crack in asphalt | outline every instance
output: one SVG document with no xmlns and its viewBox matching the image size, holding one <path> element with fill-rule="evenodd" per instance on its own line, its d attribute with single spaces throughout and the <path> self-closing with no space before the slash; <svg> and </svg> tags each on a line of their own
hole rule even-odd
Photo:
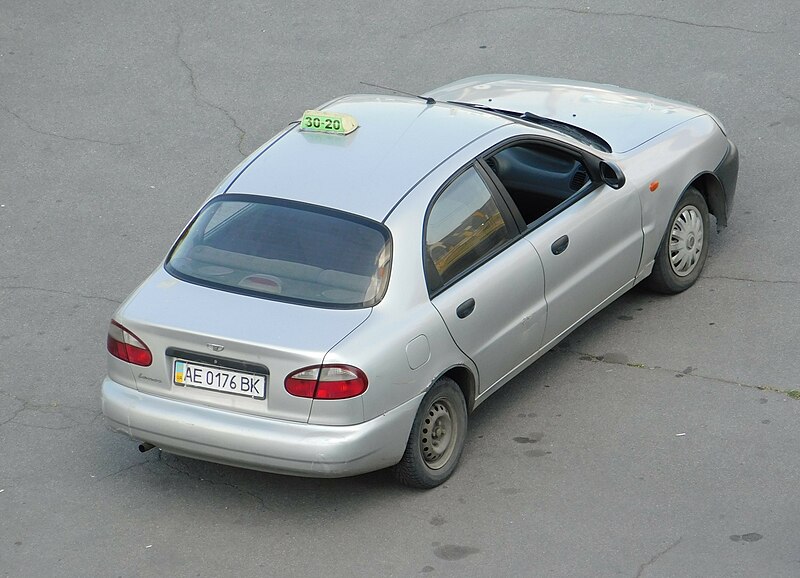
<svg viewBox="0 0 800 578">
<path fill-rule="evenodd" d="M 269 510 L 266 503 L 262 497 L 252 492 L 245 490 L 234 484 L 227 482 L 217 481 L 201 477 L 194 475 L 187 471 L 177 467 L 165 460 L 159 458 L 159 463 L 179 474 L 183 475 L 189 479 L 207 483 L 213 486 L 223 486 L 231 488 L 244 495 L 250 496 L 258 502 L 259 502 L 263 510 Z"/>
<path fill-rule="evenodd" d="M 782 284 L 799 285 L 800 281 L 788 280 L 780 280 L 758 279 L 729 276 L 709 276 L 705 275 L 701 278 L 706 279 L 730 280 L 747 282 L 769 284 Z"/>
<path fill-rule="evenodd" d="M 29 130 L 35 133 L 60 139 L 73 142 L 85 142 L 97 144 L 102 144 L 112 146 L 123 146 L 131 144 L 130 142 L 121 142 L 107 141 L 96 139 L 92 139 L 84 137 L 76 137 L 43 130 L 37 128 L 32 125 L 24 118 L 3 104 L 0 104 L 0 108 L 15 118 Z"/>
<path fill-rule="evenodd" d="M 726 25 L 706 24 L 685 20 L 675 19 L 656 15 L 633 12 L 618 12 L 596 11 L 589 9 L 576 9 L 572 8 L 535 5 L 515 5 L 465 11 L 433 24 L 418 32 L 426 32 L 445 25 L 457 19 L 472 15 L 524 10 L 562 12 L 578 15 L 592 15 L 614 17 L 631 17 L 649 19 L 705 29 L 717 29 L 744 32 L 755 34 L 774 34 L 773 30 L 759 30 Z"/>
<path fill-rule="evenodd" d="M 146 460 L 144 461 L 135 463 L 96 479 L 95 481 L 99 482 L 123 473 L 130 470 L 152 463 L 152 460 Z"/>
<path fill-rule="evenodd" d="M 769 385 L 758 385 L 712 376 L 700 374 L 693 371 L 689 372 L 685 369 L 676 369 L 659 366 L 652 366 L 642 363 L 607 360 L 604 355 L 596 355 L 563 347 L 557 346 L 557 350 L 577 355 L 579 355 L 581 360 L 596 363 L 601 363 L 624 366 L 638 369 L 657 370 L 674 374 L 680 374 L 725 384 L 778 393 L 794 397 L 789 393 L 796 390 L 784 389 Z"/>
<path fill-rule="evenodd" d="M 22 405 L 13 412 L 11 416 L 0 422 L 0 427 L 4 426 L 13 422 L 16 425 L 37 429 L 50 430 L 65 430 L 93 424 L 102 413 L 101 411 L 88 409 L 83 407 L 60 404 L 56 403 L 46 404 L 36 404 L 21 398 L 11 393 L 0 390 L 0 395 L 4 396 L 13 400 Z M 45 414 L 55 414 L 72 423 L 72 425 L 65 425 L 57 427 L 27 423 L 20 421 L 15 421 L 22 413 L 31 409 L 40 415 Z M 89 420 L 80 420 L 71 415 L 69 415 L 63 410 L 74 410 L 86 413 L 93 417 Z"/>
<path fill-rule="evenodd" d="M 96 481 L 102 481 L 134 469 L 153 464 L 160 464 L 172 471 L 184 476 L 191 480 L 203 482 L 213 486 L 223 486 L 231 488 L 242 494 L 249 496 L 259 502 L 263 510 L 268 510 L 266 503 L 263 498 L 234 484 L 214 480 L 197 476 L 170 463 L 162 457 L 161 450 L 156 448 L 158 457 L 156 459 L 146 460 L 132 464 L 98 478 Z M 177 463 L 177 458 L 174 459 Z"/>
<path fill-rule="evenodd" d="M 666 554 L 677 546 L 681 543 L 683 537 L 682 536 L 679 538 L 669 546 L 663 550 L 654 555 L 651 559 L 644 563 L 640 565 L 638 570 L 634 578 L 641 578 L 647 568 L 653 564 L 661 557 Z"/>
<path fill-rule="evenodd" d="M 244 140 L 246 136 L 246 132 L 238 123 L 234 116 L 227 110 L 223 107 L 210 101 L 201 95 L 194 70 L 187 60 L 181 54 L 181 46 L 184 33 L 183 27 L 177 21 L 178 32 L 175 43 L 175 55 L 187 73 L 192 92 L 192 96 L 196 103 L 202 104 L 220 112 L 230 121 L 239 134 L 237 145 L 237 150 L 244 158 L 248 155 L 243 149 Z"/>
<path fill-rule="evenodd" d="M 4 286 L 0 285 L 0 290 L 19 290 L 38 291 L 75 297 L 91 300 L 101 300 L 120 305 L 121 301 L 114 299 L 101 296 L 90 295 L 54 289 L 50 289 L 32 286 L 17 285 L 9 286 Z"/>
<path fill-rule="evenodd" d="M 21 407 L 13 413 L 11 417 L 5 420 L 1 421 L 0 422 L 0 427 L 12 422 L 22 413 L 22 411 L 26 410 L 27 408 L 25 404 Z"/>
</svg>

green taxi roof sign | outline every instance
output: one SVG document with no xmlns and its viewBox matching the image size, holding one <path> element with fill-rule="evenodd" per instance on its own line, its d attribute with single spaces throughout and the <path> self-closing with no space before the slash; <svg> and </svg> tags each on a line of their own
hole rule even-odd
<svg viewBox="0 0 800 578">
<path fill-rule="evenodd" d="M 327 112 L 316 110 L 306 110 L 301 118 L 300 129 L 301 131 L 332 133 L 333 134 L 346 135 L 354 131 L 359 126 L 357 120 L 348 114 Z"/>
</svg>

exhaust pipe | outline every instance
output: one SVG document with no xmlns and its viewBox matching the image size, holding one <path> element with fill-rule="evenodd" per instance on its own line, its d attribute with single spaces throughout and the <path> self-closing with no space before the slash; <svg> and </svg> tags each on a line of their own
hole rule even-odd
<svg viewBox="0 0 800 578">
<path fill-rule="evenodd" d="M 152 444 L 146 442 L 142 442 L 138 447 L 138 450 L 142 453 L 146 452 L 156 447 Z"/>
</svg>

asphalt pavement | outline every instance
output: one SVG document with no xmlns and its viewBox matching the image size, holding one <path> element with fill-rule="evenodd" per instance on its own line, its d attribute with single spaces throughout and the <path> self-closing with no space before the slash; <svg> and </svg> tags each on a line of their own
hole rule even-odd
<svg viewBox="0 0 800 578">
<path fill-rule="evenodd" d="M 800 5 L 794 0 L 695 2 L 691 0 L 515 3 L 475 2 L 232 2 L 0 0 L 0 576 L 630 576 L 799 576 L 800 572 L 800 402 L 789 393 L 800 388 L 797 366 L 800 347 L 800 206 L 797 183 L 800 152 Z M 462 464 L 450 482 L 429 492 L 399 487 L 385 471 L 337 481 L 291 478 L 211 464 L 154 451 L 140 455 L 133 442 L 109 431 L 100 412 L 99 387 L 105 371 L 105 338 L 109 319 L 120 302 L 157 266 L 183 225 L 229 169 L 303 111 L 342 94 L 368 91 L 362 80 L 419 93 L 462 77 L 491 72 L 521 73 L 611 83 L 697 104 L 720 116 L 740 150 L 741 166 L 734 210 L 728 230 L 713 235 L 708 263 L 695 288 L 668 298 L 637 289 L 612 304 L 482 405 L 473 416 Z"/>
</svg>

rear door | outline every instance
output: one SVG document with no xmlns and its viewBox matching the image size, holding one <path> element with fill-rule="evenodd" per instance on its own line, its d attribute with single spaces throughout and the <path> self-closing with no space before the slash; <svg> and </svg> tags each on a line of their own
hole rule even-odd
<svg viewBox="0 0 800 578">
<path fill-rule="evenodd" d="M 472 359 L 479 371 L 480 391 L 485 391 L 508 375 L 539 348 L 544 333 L 547 311 L 544 299 L 544 276 L 541 261 L 530 243 L 520 237 L 516 224 L 504 203 L 488 185 L 486 176 L 478 166 L 470 166 L 450 182 L 435 199 L 429 210 L 425 226 L 426 277 L 434 305 L 442 317 L 459 348 Z"/>
</svg>

